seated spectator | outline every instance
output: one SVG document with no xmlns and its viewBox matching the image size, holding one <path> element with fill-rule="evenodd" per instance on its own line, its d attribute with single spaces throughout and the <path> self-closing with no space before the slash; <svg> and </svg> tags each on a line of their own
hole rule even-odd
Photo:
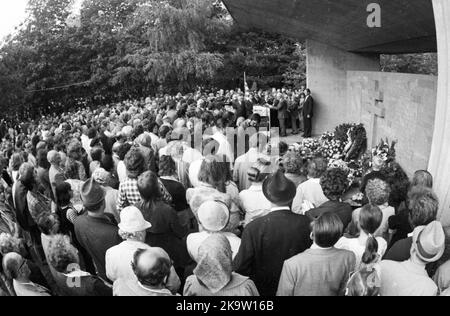
<svg viewBox="0 0 450 316">
<path fill-rule="evenodd" d="M 296 196 L 293 202 L 292 211 L 297 214 L 304 214 L 311 209 L 322 205 L 329 200 L 324 194 L 322 188 L 320 184 L 320 179 L 327 169 L 328 165 L 326 159 L 320 158 L 316 158 L 311 161 L 308 165 L 308 180 L 300 185 L 298 187 Z"/>
<path fill-rule="evenodd" d="M 157 248 L 153 248 L 148 250 L 139 250 L 135 253 L 131 264 L 136 277 L 137 278 L 132 280 L 122 279 L 118 280 L 114 285 L 114 296 L 165 296 L 174 296 L 170 290 L 166 286 L 171 270 L 172 264 L 169 256 L 163 249 Z"/>
<path fill-rule="evenodd" d="M 198 297 L 213 296 L 238 296 L 242 297 L 249 296 L 260 296 L 254 283 L 249 278 L 233 273 L 232 262 L 232 253 L 231 246 L 228 239 L 223 234 L 212 234 L 202 243 L 198 251 L 198 265 L 194 271 L 194 275 L 188 278 L 184 290 L 184 296 L 194 296 Z"/>
<path fill-rule="evenodd" d="M 115 282 L 120 279 L 125 280 L 134 280 L 136 277 L 132 269 L 131 262 L 136 251 L 140 249 L 147 250 L 152 249 L 149 245 L 145 244 L 147 229 L 151 228 L 151 224 L 145 220 L 140 210 L 135 207 L 128 207 L 123 210 L 120 215 L 121 219 L 119 226 L 119 235 L 124 241 L 120 244 L 109 249 L 106 254 L 106 272 L 109 280 Z M 174 269 L 172 268 L 169 280 L 167 286 L 174 294 L 180 289 L 180 281 Z"/>
<path fill-rule="evenodd" d="M 189 254 L 194 261 L 198 262 L 199 258 L 199 249 L 202 244 L 209 236 L 217 234 L 225 236 L 230 243 L 232 250 L 234 259 L 238 252 L 241 242 L 240 238 L 231 233 L 223 232 L 227 225 L 230 218 L 230 212 L 228 206 L 224 203 L 220 201 L 205 201 L 199 209 L 198 213 L 200 233 L 190 234 L 187 238 L 187 246 Z"/>
<path fill-rule="evenodd" d="M 367 257 L 372 257 L 374 253 L 379 255 L 378 262 L 384 255 L 387 248 L 387 242 L 381 237 L 376 237 L 375 233 L 379 228 L 382 222 L 383 215 L 378 206 L 366 205 L 360 210 L 358 222 L 359 232 L 359 238 L 350 238 L 342 237 L 335 246 L 335 248 L 348 250 L 354 252 L 356 259 L 356 264 L 355 268 L 359 270 L 362 261 L 365 264 L 370 264 L 375 262 L 367 262 Z"/>
<path fill-rule="evenodd" d="M 409 260 L 401 262 L 396 262 L 387 260 L 381 261 L 381 296 L 436 296 L 438 293 L 438 287 L 428 275 L 426 269 L 427 264 L 435 262 L 441 258 L 444 252 L 445 246 L 445 235 L 442 226 L 439 222 L 434 221 L 428 225 L 418 227 L 414 230 L 412 239 L 411 256 Z"/>
<path fill-rule="evenodd" d="M 112 296 L 112 289 L 108 286 L 99 278 L 81 270 L 80 265 L 80 260 L 77 249 L 71 244 L 69 237 L 62 235 L 57 235 L 49 238 L 47 248 L 47 260 L 52 270 L 57 273 L 53 275 L 59 291 L 62 296 Z"/>
<path fill-rule="evenodd" d="M 264 216 L 268 214 L 272 207 L 272 203 L 264 196 L 263 189 L 263 182 L 271 174 L 271 162 L 262 159 L 259 159 L 257 163 L 253 167 L 248 170 L 248 179 L 251 184 L 250 188 L 241 192 L 240 197 L 245 215 L 245 226 L 246 226 L 256 219 Z"/>
<path fill-rule="evenodd" d="M 426 226 L 436 220 L 439 208 L 439 201 L 435 193 L 430 189 L 423 187 L 414 187 L 410 192 L 408 205 L 409 213 L 409 221 L 414 228 Z M 401 262 L 408 260 L 411 256 L 410 252 L 413 241 L 413 236 L 409 234 L 408 238 L 401 240 L 394 244 L 386 254 L 384 258 L 386 260 Z"/>
<path fill-rule="evenodd" d="M 50 291 L 42 286 L 32 282 L 30 279 L 31 271 L 27 263 L 27 260 L 20 255 L 16 253 L 9 253 L 4 256 L 2 262 L 3 266 L 3 270 L 7 278 L 13 281 L 13 287 L 15 292 L 17 296 L 22 297 L 47 296 L 51 296 Z"/>
<path fill-rule="evenodd" d="M 330 169 L 324 172 L 320 180 L 320 185 L 325 196 L 329 201 L 328 201 L 317 207 L 306 212 L 305 215 L 309 217 L 313 220 L 325 213 L 332 212 L 338 215 L 343 223 L 345 228 L 351 223 L 353 209 L 348 203 L 344 203 L 341 199 L 348 188 L 348 176 L 346 172 L 338 168 Z"/>
<path fill-rule="evenodd" d="M 345 291 L 345 287 L 349 277 L 355 266 L 355 256 L 351 251 L 337 249 L 333 247 L 339 240 L 343 234 L 344 228 L 341 220 L 336 214 L 330 213 L 325 213 L 312 223 L 312 236 L 314 243 L 312 247 L 304 252 L 290 259 L 285 262 L 278 287 L 277 296 L 343 296 Z"/>
</svg>

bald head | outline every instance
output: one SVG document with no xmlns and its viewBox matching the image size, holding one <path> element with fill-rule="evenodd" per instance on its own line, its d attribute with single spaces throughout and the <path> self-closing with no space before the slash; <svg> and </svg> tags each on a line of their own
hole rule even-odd
<svg viewBox="0 0 450 316">
<path fill-rule="evenodd" d="M 139 250 L 135 253 L 133 263 L 132 262 L 133 269 L 138 279 L 143 285 L 153 287 L 163 286 L 166 280 L 170 273 L 171 267 L 171 263 L 169 255 L 163 249 L 159 248 L 153 248 L 149 250 Z"/>
</svg>

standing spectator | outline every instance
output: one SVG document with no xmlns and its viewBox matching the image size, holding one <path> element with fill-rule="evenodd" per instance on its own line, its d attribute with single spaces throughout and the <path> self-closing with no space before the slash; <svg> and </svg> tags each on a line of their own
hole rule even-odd
<svg viewBox="0 0 450 316">
<path fill-rule="evenodd" d="M 256 219 L 264 216 L 268 214 L 272 208 L 272 204 L 265 196 L 263 192 L 263 183 L 270 174 L 271 173 L 270 162 L 265 161 L 260 159 L 254 166 L 248 170 L 248 178 L 251 184 L 250 188 L 241 192 L 240 196 L 242 203 L 243 209 L 245 213 L 245 226 L 246 226 Z"/>
<path fill-rule="evenodd" d="M 107 171 L 102 168 L 99 168 L 94 172 L 92 177 L 94 181 L 102 187 L 105 192 L 105 213 L 113 215 L 116 221 L 119 222 L 120 217 L 117 208 L 118 190 L 113 189 L 112 187 L 108 186 L 108 180 L 110 175 Z"/>
<path fill-rule="evenodd" d="M 389 227 L 392 231 L 396 231 L 391 240 L 391 245 L 393 245 L 398 241 L 407 238 L 408 236 L 414 229 L 411 225 L 409 218 L 408 202 L 410 198 L 411 194 L 415 187 L 420 186 L 430 189 L 433 189 L 433 177 L 428 171 L 420 170 L 415 172 L 411 185 L 411 187 L 408 192 L 408 196 L 407 201 L 401 204 L 398 211 L 395 216 L 390 217 L 389 222 Z"/>
<path fill-rule="evenodd" d="M 342 222 L 336 214 L 326 213 L 314 221 L 312 225 L 312 236 L 314 243 L 312 247 L 304 252 L 286 261 L 284 265 L 279 284 L 277 295 L 280 296 L 343 296 L 348 279 L 355 266 L 355 256 L 351 251 L 335 249 L 334 246 L 342 236 L 344 229 Z"/>
<path fill-rule="evenodd" d="M 435 193 L 430 189 L 423 187 L 414 187 L 410 193 L 408 205 L 409 211 L 409 219 L 412 226 L 418 228 L 416 227 L 426 226 L 436 220 L 439 208 L 439 201 Z M 400 262 L 410 259 L 411 255 L 411 247 L 413 243 L 413 236 L 411 233 L 407 238 L 399 241 L 393 245 L 387 253 L 384 259 Z"/>
<path fill-rule="evenodd" d="M 120 212 L 124 208 L 128 206 L 133 206 L 139 203 L 142 199 L 138 189 L 138 180 L 139 176 L 143 174 L 146 170 L 145 163 L 145 159 L 140 150 L 136 148 L 132 148 L 127 154 L 125 159 L 125 163 L 127 170 L 127 180 L 126 180 L 120 184 L 118 196 L 117 208 Z M 168 203 L 172 203 L 172 198 L 162 183 L 158 186 L 161 191 L 161 198 Z M 157 182 L 160 182 L 159 178 Z"/>
<path fill-rule="evenodd" d="M 65 177 L 68 179 L 74 179 L 82 181 L 87 181 L 87 175 L 85 167 L 82 162 L 83 156 L 83 152 L 81 144 L 78 140 L 74 139 L 69 144 L 67 148 L 67 152 L 68 158 L 66 162 L 65 169 Z"/>
<path fill-rule="evenodd" d="M 426 226 L 418 227 L 412 232 L 414 233 L 411 251 L 411 257 L 408 261 L 397 262 L 386 260 L 381 262 L 381 296 L 436 296 L 438 293 L 438 287 L 428 275 L 425 268 L 427 264 L 438 261 L 443 255 L 445 248 L 445 235 L 441 224 L 435 221 Z"/>
<path fill-rule="evenodd" d="M 29 234 L 27 237 L 27 241 L 32 242 L 35 246 L 40 244 L 40 233 L 36 223 L 31 215 L 29 207 L 27 201 L 27 196 L 29 191 L 33 189 L 34 181 L 34 168 L 31 164 L 25 163 L 20 167 L 18 180 L 14 184 L 12 190 L 13 201 L 17 222 L 22 229 Z"/>
<path fill-rule="evenodd" d="M 184 290 L 184 296 L 238 296 L 242 297 L 249 296 L 260 296 L 254 283 L 249 279 L 233 272 L 232 265 L 232 253 L 231 246 L 228 239 L 224 235 L 218 234 L 213 234 L 204 241 L 199 248 L 198 259 L 198 265 L 194 271 L 194 275 L 188 278 Z"/>
<path fill-rule="evenodd" d="M 376 237 L 375 233 L 379 228 L 382 222 L 383 215 L 378 206 L 366 205 L 359 213 L 358 227 L 359 227 L 359 238 L 348 238 L 344 237 L 339 240 L 335 247 L 339 249 L 343 249 L 351 251 L 356 255 L 356 269 L 360 269 L 361 262 L 367 262 L 368 260 L 363 260 L 368 256 L 373 256 L 373 253 L 378 254 L 380 260 L 384 255 L 387 248 L 387 243 L 385 239 L 381 237 Z"/>
<path fill-rule="evenodd" d="M 120 239 L 118 232 L 117 224 L 113 216 L 109 214 L 105 214 L 105 192 L 95 181 L 89 180 L 83 185 L 82 192 L 82 198 L 87 214 L 77 217 L 74 224 L 75 228 L 75 233 L 78 241 L 81 245 L 88 253 L 93 261 L 99 277 L 106 281 L 107 279 L 105 265 L 105 255 L 107 250 L 120 243 Z"/>
<path fill-rule="evenodd" d="M 59 182 L 62 182 L 66 180 L 65 175 L 64 177 L 64 172 L 61 167 L 61 157 L 59 153 L 55 151 L 50 151 L 47 155 L 47 159 L 50 164 L 49 173 L 49 179 L 54 199 L 56 200 L 56 187 Z"/>
<path fill-rule="evenodd" d="M 314 115 L 314 104 L 315 106 L 314 100 L 311 95 L 311 91 L 310 89 L 306 89 L 306 95 L 305 102 L 303 108 L 304 129 L 304 133 L 303 137 L 306 138 L 311 138 L 312 134 L 312 119 Z"/>
<path fill-rule="evenodd" d="M 117 172 L 119 180 L 120 183 L 124 183 L 127 179 L 127 169 L 125 163 L 125 157 L 132 147 L 132 145 L 128 143 L 122 143 L 117 149 L 118 154 Z"/>
<path fill-rule="evenodd" d="M 262 296 L 275 296 L 284 261 L 304 251 L 310 247 L 311 243 L 310 236 L 309 219 L 305 216 L 293 214 L 289 206 L 295 196 L 295 185 L 289 180 L 284 175 L 280 170 L 274 174 L 266 179 L 263 185 L 263 192 L 267 199 L 271 202 L 273 206 L 269 214 L 250 223 L 244 231 L 240 250 L 234 262 L 235 270 L 238 273 L 251 278 L 255 283 Z"/>
<path fill-rule="evenodd" d="M 299 186 L 298 186 L 296 195 L 293 204 L 292 209 L 294 213 L 299 214 L 304 214 L 311 209 L 322 205 L 329 200 L 324 194 L 322 188 L 320 184 L 320 179 L 327 169 L 328 165 L 326 159 L 322 158 L 314 158 L 308 165 L 308 180 Z"/>
<path fill-rule="evenodd" d="M 279 95 L 278 93 L 278 101 L 279 101 L 276 107 L 278 111 L 278 117 L 280 129 L 280 136 L 283 137 L 287 137 L 286 120 L 288 117 L 288 103 L 284 95 L 280 93 Z"/>
<path fill-rule="evenodd" d="M 20 255 L 16 253 L 8 253 L 3 258 L 3 269 L 5 272 L 7 278 L 13 280 L 13 284 L 14 290 L 17 296 L 22 297 L 49 296 L 51 296 L 49 290 L 37 284 L 32 282 L 30 279 L 31 272 L 26 260 Z"/>
<path fill-rule="evenodd" d="M 223 232 L 227 225 L 230 218 L 230 212 L 228 207 L 226 204 L 219 201 L 208 201 L 203 203 L 198 211 L 200 231 L 199 233 L 190 234 L 187 238 L 187 246 L 189 254 L 194 261 L 198 262 L 199 258 L 199 249 L 202 244 L 209 236 L 219 234 L 225 236 L 230 243 L 232 250 L 234 259 L 238 252 L 241 242 L 240 238 L 231 233 Z"/>
<path fill-rule="evenodd" d="M 165 250 L 173 261 L 176 271 L 183 270 L 189 261 L 189 256 L 187 252 L 186 243 L 184 239 L 187 235 L 188 231 L 187 226 L 182 226 L 176 211 L 162 200 L 161 191 L 157 175 L 151 171 L 147 171 L 140 176 L 137 183 L 138 191 L 142 197 L 142 201 L 136 205 L 142 212 L 146 221 L 152 223 L 152 227 L 148 230 L 147 235 L 146 242 L 154 247 L 159 247 Z"/>
<path fill-rule="evenodd" d="M 342 222 L 345 228 L 351 223 L 353 208 L 347 203 L 342 202 L 341 198 L 348 188 L 348 177 L 346 172 L 338 168 L 326 170 L 320 180 L 320 185 L 325 196 L 329 201 L 310 211 L 306 212 L 306 215 L 312 219 L 315 219 L 325 213 L 332 212 L 338 215 Z"/>
<path fill-rule="evenodd" d="M 114 289 L 113 291 L 115 296 L 174 296 L 170 290 L 166 286 L 171 270 L 172 264 L 169 256 L 162 248 L 153 248 L 148 250 L 138 250 L 134 255 L 131 265 L 136 276 L 136 280 L 119 279 L 114 285 Z"/>
<path fill-rule="evenodd" d="M 260 160 L 266 161 L 270 161 L 269 157 L 263 153 L 265 148 L 264 144 L 262 141 L 266 136 L 262 134 L 258 133 L 250 137 L 250 147 L 249 151 L 245 154 L 237 158 L 234 165 L 234 169 L 233 178 L 234 182 L 238 185 L 239 191 L 247 190 L 251 185 L 251 183 L 248 179 L 248 172 L 251 167 Z M 238 140 L 241 142 L 244 140 Z"/>
<path fill-rule="evenodd" d="M 282 164 L 286 177 L 294 183 L 297 187 L 301 184 L 307 181 L 308 179 L 306 175 L 306 167 L 303 158 L 300 153 L 293 152 L 289 152 L 282 158 Z"/>
<path fill-rule="evenodd" d="M 225 202 L 229 206 L 231 213 L 231 218 L 226 230 L 227 231 L 235 233 L 241 222 L 241 218 L 240 209 L 238 204 L 240 200 L 238 195 L 237 196 L 231 196 L 227 191 L 227 184 L 226 163 L 220 162 L 220 159 L 215 156 L 209 156 L 203 160 L 198 177 L 199 182 L 199 186 L 195 188 L 187 190 L 187 200 L 195 216 L 198 219 L 197 213 L 199 208 L 205 201 L 218 200 Z M 235 190 L 234 194 L 238 194 Z"/>
<path fill-rule="evenodd" d="M 395 209 L 388 204 L 389 200 L 390 190 L 388 183 L 380 179 L 374 179 L 368 181 L 366 188 L 366 195 L 368 199 L 370 204 L 375 205 L 379 207 L 383 214 L 383 219 L 379 229 L 375 232 L 374 236 L 384 238 L 389 244 L 392 236 L 392 232 L 389 228 L 389 221 L 391 217 L 395 215 Z M 353 219 L 358 219 L 361 209 L 357 209 L 353 214 Z"/>
<path fill-rule="evenodd" d="M 159 170 L 159 174 L 161 181 L 171 195 L 174 202 L 174 207 L 177 212 L 181 212 L 186 211 L 189 207 L 186 198 L 186 189 L 181 182 L 178 181 L 177 175 L 176 164 L 172 157 L 168 156 L 164 156 L 160 158 Z"/>
<path fill-rule="evenodd" d="M 121 213 L 121 222 L 119 225 L 119 234 L 123 241 L 122 243 L 109 249 L 106 253 L 106 272 L 109 280 L 115 282 L 119 280 L 135 280 L 136 278 L 131 266 L 130 262 L 132 262 L 134 254 L 140 249 L 145 250 L 149 250 L 153 249 L 149 245 L 145 244 L 146 232 L 152 225 L 145 220 L 140 210 L 135 207 L 127 207 Z M 168 281 L 167 286 L 174 294 L 180 289 L 180 281 L 173 267 Z"/>
<path fill-rule="evenodd" d="M 49 177 L 49 173 L 50 165 L 47 159 L 47 152 L 44 150 L 40 150 L 37 154 L 37 165 L 36 169 L 37 175 L 36 173 L 38 183 L 42 188 L 44 192 L 45 195 L 51 199 L 54 199 L 54 194 L 53 194 L 51 186 Z"/>
</svg>

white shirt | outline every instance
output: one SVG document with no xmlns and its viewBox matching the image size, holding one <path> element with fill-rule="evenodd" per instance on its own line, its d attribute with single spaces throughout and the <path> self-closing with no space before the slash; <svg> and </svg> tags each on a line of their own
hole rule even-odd
<svg viewBox="0 0 450 316">
<path fill-rule="evenodd" d="M 216 156 L 220 156 L 221 157 L 226 156 L 228 160 L 229 163 L 234 162 L 234 151 L 227 138 L 227 137 L 220 132 L 217 132 L 211 137 L 219 143 L 219 148 L 216 153 Z"/>
<path fill-rule="evenodd" d="M 106 253 L 105 259 L 106 263 L 106 274 L 109 280 L 115 282 L 119 280 L 137 280 L 137 279 L 132 269 L 131 263 L 137 250 L 141 249 L 146 250 L 153 249 L 148 245 L 139 241 L 125 240 L 120 244 L 109 249 Z M 179 279 L 173 267 L 168 281 L 167 287 L 171 290 L 177 291 L 181 284 Z"/>
<path fill-rule="evenodd" d="M 438 292 L 438 288 L 431 278 L 428 275 L 424 265 L 417 264 L 410 259 L 410 260 L 401 263 L 387 260 L 381 262 L 381 296 L 436 296 Z"/>
<path fill-rule="evenodd" d="M 190 164 L 189 169 L 189 180 L 191 184 L 194 188 L 197 188 L 201 186 L 201 182 L 198 180 L 198 176 L 201 168 L 202 162 L 203 164 L 203 159 L 201 160 L 197 160 Z"/>
<path fill-rule="evenodd" d="M 118 165 L 117 166 L 117 172 L 120 183 L 124 183 L 127 179 L 128 178 L 127 174 L 127 170 L 124 161 L 119 161 Z"/>
<path fill-rule="evenodd" d="M 135 279 L 136 277 L 132 269 L 131 264 L 134 254 L 139 249 L 147 250 L 152 248 L 144 243 L 136 241 L 127 240 L 116 246 L 109 249 L 106 253 L 106 274 L 109 279 L 114 282 L 121 278 L 126 279 Z"/>
<path fill-rule="evenodd" d="M 266 215 L 269 213 L 272 207 L 272 203 L 265 197 L 263 192 L 261 183 L 255 183 L 247 190 L 243 190 L 240 194 L 242 205 L 246 214 L 245 217 L 245 224 L 247 225 L 255 219 Z"/>
<path fill-rule="evenodd" d="M 209 237 L 215 233 L 205 232 L 196 233 L 188 235 L 187 240 L 187 246 L 189 254 L 194 261 L 198 262 L 198 257 L 199 249 L 203 242 Z M 241 243 L 241 239 L 235 235 L 231 233 L 227 233 L 223 232 L 222 234 L 229 240 L 231 247 L 233 255 L 233 261 L 237 254 L 238 254 Z"/>
<path fill-rule="evenodd" d="M 367 239 L 368 241 L 368 236 L 363 232 L 361 232 L 361 236 L 359 238 L 349 239 L 351 238 L 342 237 L 335 246 L 335 248 L 340 249 L 351 251 L 355 254 L 356 258 L 356 264 L 355 268 L 358 269 L 360 267 L 363 255 L 366 249 Z M 381 237 L 377 237 L 376 239 L 378 243 L 378 256 L 383 257 L 387 249 L 387 243 L 385 239 Z"/>
<path fill-rule="evenodd" d="M 296 196 L 293 202 L 292 211 L 297 214 L 304 214 L 307 210 L 303 210 L 302 206 L 306 200 L 307 201 L 316 207 L 318 207 L 325 203 L 329 201 L 327 197 L 324 194 L 322 188 L 320 184 L 320 179 L 310 179 L 298 186 Z"/>
</svg>

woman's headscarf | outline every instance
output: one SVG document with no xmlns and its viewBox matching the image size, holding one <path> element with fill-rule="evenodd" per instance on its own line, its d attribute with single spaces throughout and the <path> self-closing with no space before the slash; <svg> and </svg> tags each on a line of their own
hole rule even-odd
<svg viewBox="0 0 450 316">
<path fill-rule="evenodd" d="M 198 280 L 214 294 L 217 293 L 227 286 L 230 282 L 232 277 L 232 252 L 230 243 L 226 237 L 220 233 L 218 234 L 213 234 L 203 242 L 199 249 L 199 258 L 197 268 L 193 271 Z"/>
</svg>

